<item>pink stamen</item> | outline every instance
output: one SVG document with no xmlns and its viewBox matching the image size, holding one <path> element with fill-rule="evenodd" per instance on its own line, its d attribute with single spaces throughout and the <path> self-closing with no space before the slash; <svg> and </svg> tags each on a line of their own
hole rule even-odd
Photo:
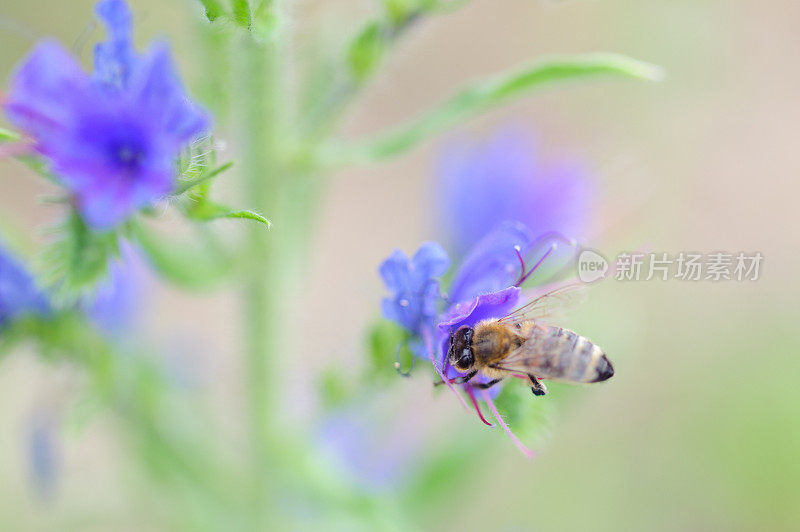
<svg viewBox="0 0 800 532">
<path fill-rule="evenodd" d="M 522 274 L 514 285 L 518 287 L 522 285 L 530 276 L 533 272 L 537 270 L 550 254 L 553 252 L 557 245 L 556 243 L 553 243 L 547 251 L 527 273 Z M 521 258 L 518 250 L 517 252 L 518 256 Z M 523 266 L 524 268 L 524 261 Z"/>
<path fill-rule="evenodd" d="M 520 277 L 524 276 L 526 269 L 525 261 L 523 257 L 522 256 L 520 246 L 517 245 L 513 247 L 520 263 L 521 270 L 520 275 Z"/>
<path fill-rule="evenodd" d="M 528 448 L 517 438 L 506 424 L 497 410 L 490 396 L 485 389 L 480 391 L 484 400 L 485 400 L 496 419 L 506 433 L 520 450 L 524 454 L 530 459 L 534 457 L 536 453 Z"/>
<path fill-rule="evenodd" d="M 551 231 L 540 235 L 528 248 L 535 251 L 543 242 L 552 241 L 550 248 L 545 254 L 534 266 L 531 270 L 526 272 L 526 267 L 524 259 L 521 254 L 521 250 L 519 246 L 515 246 L 514 248 L 521 265 L 521 272 L 519 277 L 513 286 L 520 286 L 524 281 L 528 279 L 533 272 L 537 270 L 551 252 L 556 248 L 559 241 L 569 246 L 578 248 L 575 240 L 566 238 L 563 234 L 555 231 Z"/>
<path fill-rule="evenodd" d="M 474 390 L 471 385 L 467 384 L 465 388 L 478 415 L 478 416 L 483 423 L 490 427 L 493 427 L 493 425 L 487 421 L 484 417 L 474 394 Z"/>
<path fill-rule="evenodd" d="M 464 399 L 453 386 L 453 384 L 447 379 L 436 361 L 430 332 L 426 327 L 422 327 L 422 336 L 424 341 L 432 363 L 438 374 L 448 387 L 457 397 L 465 409 L 469 410 L 469 407 Z"/>
</svg>

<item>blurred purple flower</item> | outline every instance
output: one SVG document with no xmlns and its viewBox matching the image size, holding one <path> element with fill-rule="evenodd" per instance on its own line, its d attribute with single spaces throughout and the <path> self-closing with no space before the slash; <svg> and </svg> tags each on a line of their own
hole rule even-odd
<svg viewBox="0 0 800 532">
<path fill-rule="evenodd" d="M 379 411 L 375 404 L 360 403 L 356 406 L 341 409 L 328 415 L 321 427 L 318 438 L 319 444 L 327 459 L 350 477 L 354 482 L 370 492 L 393 487 L 402 481 L 421 446 L 415 439 L 414 431 L 408 430 L 408 420 L 394 418 L 388 421 L 383 410 Z"/>
<path fill-rule="evenodd" d="M 175 185 L 175 160 L 181 148 L 208 128 L 209 122 L 207 114 L 188 100 L 165 45 L 154 45 L 138 59 L 130 46 L 130 14 L 122 1 L 104 0 L 97 9 L 110 28 L 111 38 L 96 49 L 97 71 L 92 79 L 82 71 L 76 60 L 57 43 L 46 41 L 38 45 L 13 75 L 4 108 L 10 121 L 35 140 L 37 150 L 49 160 L 52 169 L 64 186 L 73 193 L 77 205 L 87 223 L 95 230 L 111 229 L 126 219 L 137 209 L 151 204 L 169 193 Z"/>
<path fill-rule="evenodd" d="M 50 306 L 48 301 L 41 291 L 37 288 L 31 276 L 21 263 L 0 244 L 0 329 L 12 320 L 25 315 L 46 315 L 50 313 Z"/>
<path fill-rule="evenodd" d="M 470 301 L 479 295 L 496 291 L 511 286 L 520 274 L 519 258 L 516 252 L 517 248 L 522 255 L 527 255 L 536 241 L 531 235 L 527 227 L 518 222 L 503 222 L 496 228 L 474 242 L 472 248 L 467 251 L 456 272 L 448 290 L 448 298 L 455 303 Z"/>
<path fill-rule="evenodd" d="M 387 288 L 392 292 L 392 296 L 382 299 L 382 311 L 385 318 L 395 321 L 413 333 L 419 333 L 421 327 L 426 324 L 432 324 L 438 313 L 437 305 L 441 299 L 440 286 L 437 278 L 444 274 L 449 266 L 449 259 L 443 248 L 437 243 L 428 242 L 423 244 L 411 259 L 400 250 L 396 250 L 380 265 L 379 272 Z"/>
<path fill-rule="evenodd" d="M 53 413 L 38 408 L 33 414 L 30 420 L 26 435 L 27 443 L 27 452 L 28 466 L 30 478 L 36 492 L 42 500 L 49 500 L 53 496 L 60 466 L 60 461 L 57 428 Z"/>
<path fill-rule="evenodd" d="M 127 3 L 123 0 L 102 0 L 95 5 L 95 13 L 105 24 L 108 34 L 108 40 L 95 45 L 94 54 L 94 68 L 93 79 L 120 88 L 126 86 L 137 58 L 133 43 L 132 16 Z"/>
<path fill-rule="evenodd" d="M 141 295 L 145 273 L 144 260 L 136 249 L 123 241 L 120 251 L 120 258 L 111 264 L 105 281 L 99 284 L 96 292 L 92 297 L 85 300 L 84 305 L 86 313 L 92 322 L 104 332 L 115 337 L 134 334 L 136 320 L 140 313 L 142 300 Z"/>
<path fill-rule="evenodd" d="M 592 192 L 584 170 L 572 161 L 546 163 L 540 160 L 535 144 L 529 135 L 518 129 L 507 129 L 497 132 L 494 137 L 484 144 L 465 143 L 455 144 L 444 152 L 438 168 L 437 192 L 438 222 L 444 229 L 445 238 L 457 255 L 461 256 L 485 235 L 507 221 L 520 222 L 533 234 L 557 231 L 573 239 L 585 230 L 589 220 Z"/>
</svg>

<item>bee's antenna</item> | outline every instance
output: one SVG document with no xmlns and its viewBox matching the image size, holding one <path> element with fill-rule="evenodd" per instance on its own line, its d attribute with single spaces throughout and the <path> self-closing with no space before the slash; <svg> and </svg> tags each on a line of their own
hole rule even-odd
<svg viewBox="0 0 800 532">
<path fill-rule="evenodd" d="M 412 362 L 411 366 L 408 370 L 404 372 L 401 368 L 402 367 L 399 356 L 401 350 L 405 342 L 399 344 L 396 350 L 395 357 L 395 361 L 394 366 L 398 374 L 403 377 L 407 378 L 411 376 L 411 373 L 414 369 L 416 362 L 416 357 L 412 356 Z"/>
</svg>

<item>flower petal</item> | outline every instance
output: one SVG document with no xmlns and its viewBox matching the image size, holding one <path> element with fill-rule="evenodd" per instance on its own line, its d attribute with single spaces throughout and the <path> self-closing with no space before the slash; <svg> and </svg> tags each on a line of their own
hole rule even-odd
<svg viewBox="0 0 800 532">
<path fill-rule="evenodd" d="M 130 10 L 125 0 L 102 0 L 95 6 L 95 13 L 106 25 L 109 37 L 107 41 L 99 43 L 94 48 L 94 70 L 93 79 L 120 88 L 125 87 L 135 64 L 136 58 L 132 35 L 132 18 Z"/>
<path fill-rule="evenodd" d="M 446 270 L 449 260 L 445 252 L 439 244 L 429 242 L 422 245 L 411 260 L 401 250 L 396 250 L 379 266 L 379 272 L 392 296 L 382 301 L 382 309 L 384 317 L 395 321 L 413 333 L 418 334 L 423 325 L 433 326 L 442 300 L 438 276 Z"/>
<path fill-rule="evenodd" d="M 9 90 L 4 106 L 9 121 L 27 134 L 35 138 L 40 146 L 57 143 L 59 137 L 72 125 L 77 102 L 88 86 L 88 79 L 72 56 L 59 44 L 53 41 L 44 41 L 35 48 L 12 76 Z"/>
<path fill-rule="evenodd" d="M 507 128 L 499 131 L 489 140 L 482 143 L 461 142 L 450 147 L 443 154 L 437 172 L 437 187 L 439 223 L 444 229 L 448 241 L 460 256 L 464 255 L 473 244 L 506 220 L 520 221 L 535 234 L 556 231 L 572 237 L 579 235 L 586 229 L 591 211 L 591 184 L 586 177 L 588 172 L 573 160 L 563 159 L 550 162 L 541 160 L 537 144 L 526 131 L 520 128 Z"/>
<path fill-rule="evenodd" d="M 519 276 L 522 269 L 514 247 L 519 247 L 523 255 L 527 253 L 528 249 L 534 240 L 526 227 L 522 223 L 507 222 L 488 234 L 475 245 L 456 272 L 449 291 L 449 300 L 455 302 L 469 301 L 481 294 L 493 292 L 512 285 Z"/>
<path fill-rule="evenodd" d="M 385 284 L 389 290 L 396 291 L 403 289 L 409 283 L 409 259 L 402 251 L 395 249 L 389 257 L 382 262 L 379 268 L 379 273 Z"/>
<path fill-rule="evenodd" d="M 151 47 L 137 64 L 131 77 L 130 84 L 131 97 L 135 107 L 150 117 L 162 135 L 172 141 L 177 148 L 186 143 L 193 140 L 210 127 L 210 121 L 207 115 L 202 109 L 190 102 L 180 81 L 166 45 L 156 45 Z"/>
<path fill-rule="evenodd" d="M 442 317 L 438 325 L 439 331 L 448 333 L 464 325 L 472 326 L 480 321 L 491 318 L 499 318 L 508 314 L 518 303 L 521 290 L 517 287 L 511 286 L 495 292 L 480 295 L 471 301 L 452 305 Z"/>
<path fill-rule="evenodd" d="M 445 273 L 449 267 L 450 263 L 449 257 L 441 245 L 435 242 L 425 242 L 420 247 L 412 259 L 412 263 L 414 275 L 422 279 L 427 279 L 439 277 Z"/>
<path fill-rule="evenodd" d="M 0 328 L 11 320 L 27 314 L 46 315 L 50 313 L 50 305 L 46 298 L 38 289 L 29 273 L 20 262 L 0 245 Z"/>
</svg>

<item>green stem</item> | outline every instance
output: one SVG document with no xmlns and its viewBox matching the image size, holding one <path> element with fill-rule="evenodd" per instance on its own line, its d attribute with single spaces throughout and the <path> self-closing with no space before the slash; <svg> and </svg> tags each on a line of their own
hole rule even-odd
<svg viewBox="0 0 800 532">
<path fill-rule="evenodd" d="M 281 228 L 272 232 L 265 231 L 262 226 L 254 224 L 249 228 L 248 247 L 251 254 L 241 295 L 244 314 L 243 319 L 248 396 L 254 464 L 254 503 L 262 514 L 269 496 L 270 460 L 269 448 L 273 445 L 275 432 L 276 364 L 274 358 L 280 349 L 281 313 L 279 308 L 284 270 L 281 263 L 284 257 L 279 234 Z M 242 133 L 244 185 L 247 204 L 271 217 L 282 225 L 283 218 L 278 211 L 281 184 L 285 177 L 281 167 L 280 134 L 282 121 L 280 116 L 283 103 L 281 52 L 278 40 L 261 43 L 247 35 L 242 45 L 242 70 L 237 75 L 244 85 L 240 99 L 240 120 L 244 127 Z"/>
</svg>

